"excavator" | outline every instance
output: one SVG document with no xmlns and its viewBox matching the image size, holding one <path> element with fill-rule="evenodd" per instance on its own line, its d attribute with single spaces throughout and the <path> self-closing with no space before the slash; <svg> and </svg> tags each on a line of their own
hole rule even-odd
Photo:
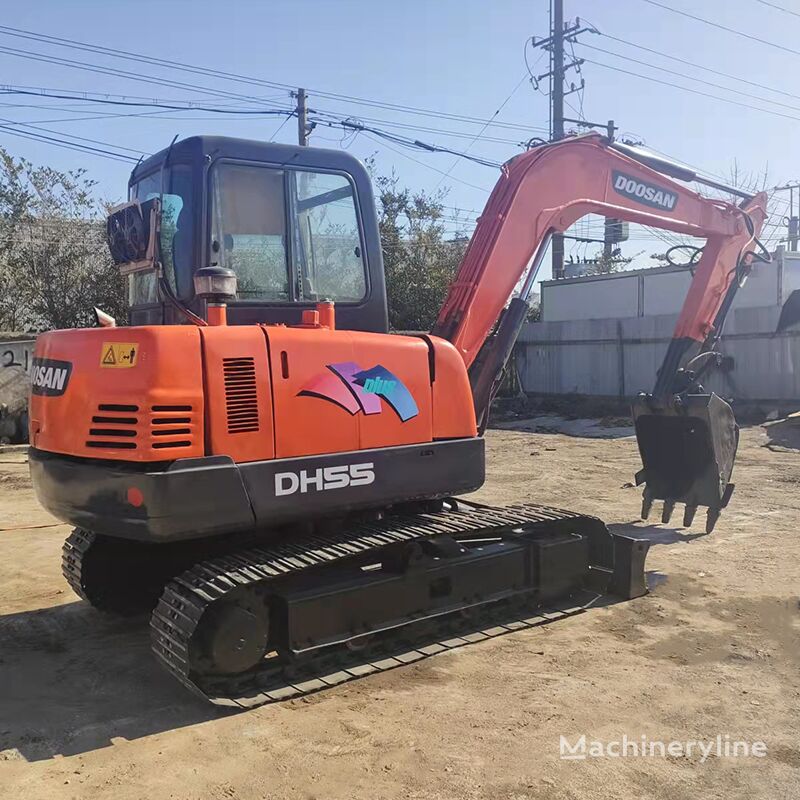
<svg viewBox="0 0 800 800">
<path fill-rule="evenodd" d="M 217 705 L 248 707 L 293 696 L 426 657 L 442 650 L 574 613 L 608 597 L 634 598 L 644 594 L 647 541 L 611 533 L 597 518 L 540 505 L 490 506 L 461 498 L 485 483 L 484 438 L 490 407 L 529 308 L 529 295 L 552 237 L 591 212 L 707 240 L 652 393 L 642 393 L 633 406 L 646 514 L 655 500 L 663 501 L 665 521 L 680 502 L 688 525 L 700 505 L 706 508 L 709 531 L 729 499 L 738 432 L 729 403 L 704 389 L 699 380 L 720 358 L 716 346 L 735 293 L 762 254 L 758 237 L 766 217 L 766 195 L 743 195 L 737 204 L 700 195 L 686 184 L 702 178 L 673 162 L 594 133 L 536 146 L 505 163 L 430 334 L 390 334 L 379 231 L 370 180 L 363 166 L 347 152 L 211 136 L 183 139 L 137 165 L 129 181 L 129 201 L 111 212 L 107 222 L 110 251 L 130 287 L 129 325 L 121 326 L 100 311 L 96 328 L 47 332 L 36 340 L 30 409 L 30 470 L 38 499 L 53 515 L 75 526 L 63 549 L 63 575 L 76 593 L 100 611 L 128 615 L 150 612 L 152 651 L 180 683 Z"/>
</svg>

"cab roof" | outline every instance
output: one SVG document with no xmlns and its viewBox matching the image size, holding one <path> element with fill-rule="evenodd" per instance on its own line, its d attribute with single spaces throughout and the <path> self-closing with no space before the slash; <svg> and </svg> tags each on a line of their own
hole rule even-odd
<svg viewBox="0 0 800 800">
<path fill-rule="evenodd" d="M 132 172 L 129 181 L 129 186 L 160 168 L 169 151 L 169 163 L 199 163 L 224 158 L 247 161 L 261 162 L 283 166 L 297 166 L 344 171 L 353 175 L 367 177 L 365 168 L 359 160 L 343 150 L 300 146 L 232 137 L 200 135 L 174 142 L 171 148 L 167 147 L 139 163 Z"/>
</svg>

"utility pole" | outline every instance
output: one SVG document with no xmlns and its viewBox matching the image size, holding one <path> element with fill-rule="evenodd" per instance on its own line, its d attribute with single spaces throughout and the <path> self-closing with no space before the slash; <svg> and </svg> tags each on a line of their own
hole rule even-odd
<svg viewBox="0 0 800 800">
<path fill-rule="evenodd" d="M 565 75 L 568 69 L 579 69 L 584 59 L 576 58 L 566 65 L 564 62 L 564 42 L 574 42 L 579 34 L 586 32 L 597 32 L 590 26 L 581 27 L 580 18 L 565 27 L 564 18 L 564 0 L 552 0 L 552 14 L 550 36 L 544 39 L 538 40 L 534 37 L 531 41 L 534 48 L 542 47 L 550 52 L 550 71 L 535 78 L 535 84 L 546 77 L 550 77 L 551 119 L 551 142 L 564 138 L 564 99 L 566 95 L 583 90 L 584 82 L 582 78 L 580 85 L 570 84 L 569 90 L 565 92 Z M 555 234 L 552 239 L 552 265 L 553 279 L 564 278 L 564 242 L 562 234 Z"/>
<path fill-rule="evenodd" d="M 798 240 L 800 237 L 800 181 L 794 181 L 779 187 L 775 187 L 774 191 L 789 191 L 789 211 L 787 219 L 788 234 L 787 238 L 789 251 L 793 252 L 797 252 L 798 248 Z M 795 215 L 795 206 L 794 202 L 795 190 L 798 190 L 798 213 Z"/>
<path fill-rule="evenodd" d="M 304 88 L 300 88 L 293 95 L 297 99 L 296 109 L 296 113 L 298 121 L 298 144 L 302 146 L 308 146 L 308 140 L 309 128 L 307 120 L 307 96 Z"/>
<path fill-rule="evenodd" d="M 563 0 L 553 0 L 553 14 L 551 36 L 552 40 L 551 59 L 551 111 L 552 119 L 551 136 L 552 140 L 558 140 L 564 137 L 564 35 Z"/>
<path fill-rule="evenodd" d="M 564 135 L 564 33 L 563 0 L 553 0 L 553 4 L 551 64 L 551 140 L 561 140 Z M 551 261 L 552 265 L 552 278 L 557 279 L 563 278 L 565 273 L 564 260 L 565 249 L 563 235 L 557 234 L 552 237 Z"/>
</svg>

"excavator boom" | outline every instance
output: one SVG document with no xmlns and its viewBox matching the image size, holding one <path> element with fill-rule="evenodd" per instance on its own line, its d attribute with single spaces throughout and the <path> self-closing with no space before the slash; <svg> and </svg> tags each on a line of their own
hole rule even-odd
<svg viewBox="0 0 800 800">
<path fill-rule="evenodd" d="M 720 200 L 709 199 L 616 149 L 604 136 L 590 134 L 535 148 L 507 163 L 481 215 L 467 251 L 437 319 L 433 332 L 452 341 L 470 368 L 518 283 L 525 275 L 527 287 L 534 283 L 528 269 L 550 234 L 563 231 L 586 214 L 594 213 L 708 240 L 684 304 L 674 337 L 704 342 L 734 276 L 738 257 L 752 242 L 766 219 L 766 194 L 757 194 L 742 208 Z M 745 217 L 752 219 L 753 231 L 749 229 Z"/>
<path fill-rule="evenodd" d="M 486 426 L 489 405 L 528 310 L 527 299 L 552 234 L 563 231 L 589 212 L 707 240 L 652 393 L 637 401 L 634 413 L 644 469 L 637 478 L 646 483 L 644 510 L 648 511 L 653 499 L 664 499 L 666 522 L 676 501 L 686 503 L 688 522 L 698 505 L 708 505 L 710 528 L 731 494 L 730 478 L 737 441 L 735 420 L 728 404 L 716 396 L 705 394 L 687 369 L 687 360 L 704 352 L 707 366 L 735 293 L 750 267 L 754 246 L 767 215 L 765 193 L 746 198 L 740 205 L 706 197 L 670 178 L 667 174 L 690 180 L 698 177 L 682 167 L 613 143 L 601 135 L 591 134 L 538 147 L 508 162 L 491 195 L 434 327 L 434 333 L 452 341 L 469 369 L 480 429 Z M 502 310 L 522 280 L 520 295 Z"/>
</svg>

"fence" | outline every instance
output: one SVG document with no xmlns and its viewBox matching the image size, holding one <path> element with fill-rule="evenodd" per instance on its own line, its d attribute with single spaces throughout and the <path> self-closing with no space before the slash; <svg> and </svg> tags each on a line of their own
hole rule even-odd
<svg viewBox="0 0 800 800">
<path fill-rule="evenodd" d="M 642 391 L 652 390 L 656 375 L 677 320 L 676 314 L 618 319 L 593 319 L 529 323 L 524 327 L 515 351 L 516 366 L 524 391 L 533 394 L 581 394 L 608 397 L 632 397 Z M 775 402 L 800 400 L 800 331 L 773 334 L 781 311 L 778 305 L 756 308 L 742 307 L 730 312 L 720 350 L 732 359 L 725 371 L 718 371 L 704 384 L 723 396 L 732 397 L 739 401 Z"/>
<path fill-rule="evenodd" d="M 23 441 L 27 438 L 27 398 L 29 390 L 29 379 L 35 339 L 18 334 L 5 334 L 0 331 L 0 443 Z"/>
</svg>

